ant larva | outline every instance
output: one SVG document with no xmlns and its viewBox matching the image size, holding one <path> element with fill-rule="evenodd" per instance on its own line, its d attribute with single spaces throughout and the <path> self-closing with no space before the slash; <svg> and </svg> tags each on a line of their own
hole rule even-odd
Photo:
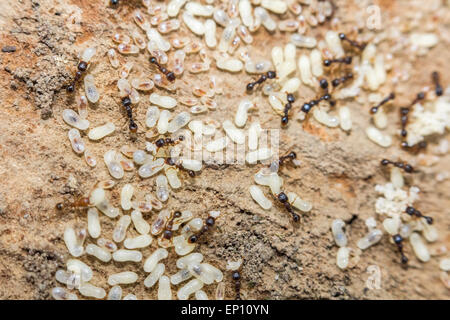
<svg viewBox="0 0 450 320">
<path fill-rule="evenodd" d="M 166 159 L 166 164 L 170 166 L 174 166 L 180 170 L 185 171 L 187 172 L 190 177 L 195 177 L 196 175 L 194 171 L 185 168 L 177 162 L 175 158 L 169 157 L 167 158 Z"/>
<path fill-rule="evenodd" d="M 284 115 L 281 120 L 282 125 L 286 125 L 288 123 L 289 119 L 289 111 L 292 107 L 292 103 L 296 102 L 295 101 L 295 96 L 294 98 L 293 94 L 288 94 L 287 97 L 287 102 L 284 108 Z"/>
<path fill-rule="evenodd" d="M 403 238 L 400 234 L 397 234 L 393 236 L 393 240 L 397 247 L 399 252 L 401 255 L 401 262 L 402 264 L 406 264 L 408 262 L 408 258 L 404 255 L 403 248 L 403 243 L 404 239 Z"/>
<path fill-rule="evenodd" d="M 339 38 L 346 41 L 352 46 L 357 48 L 362 51 L 363 50 L 365 49 L 366 45 L 365 43 L 361 44 L 356 41 L 348 39 L 346 35 L 343 33 L 339 33 Z"/>
<path fill-rule="evenodd" d="M 419 218 L 424 218 L 429 225 L 433 224 L 433 219 L 432 217 L 423 215 L 420 211 L 411 206 L 408 206 L 405 211 L 408 215 L 413 216 L 415 216 Z"/>
<path fill-rule="evenodd" d="M 236 296 L 235 300 L 241 300 L 240 290 L 241 288 L 241 275 L 239 271 L 236 270 L 232 272 L 232 278 L 234 282 L 235 286 Z"/>
<path fill-rule="evenodd" d="M 416 97 L 411 104 L 407 107 L 402 107 L 400 108 L 401 122 L 401 135 L 404 139 L 407 135 L 406 126 L 407 126 L 409 117 L 408 116 L 411 109 L 416 103 L 424 99 L 425 99 L 425 93 L 423 92 L 419 92 Z M 408 147 L 408 145 L 405 140 L 402 143 L 402 147 Z"/>
<path fill-rule="evenodd" d="M 175 74 L 171 71 L 164 67 L 159 63 L 155 57 L 151 57 L 150 59 L 150 63 L 155 64 L 161 73 L 163 73 L 170 82 L 174 82 L 176 78 L 175 79 Z"/>
<path fill-rule="evenodd" d="M 215 223 L 215 219 L 213 216 L 209 215 L 205 220 L 205 224 L 202 227 L 200 231 L 196 234 L 190 236 L 188 240 L 189 243 L 196 243 L 201 236 L 206 232 L 208 231 L 210 227 L 213 227 Z"/>
<path fill-rule="evenodd" d="M 172 227 L 173 229 L 173 221 L 176 217 L 177 218 L 181 217 L 182 213 L 179 211 L 175 211 L 171 216 L 168 221 L 166 225 L 163 233 L 163 237 L 168 240 L 169 240 L 172 238 L 173 234 Z"/>
<path fill-rule="evenodd" d="M 432 79 L 435 85 L 435 92 L 437 96 L 441 96 L 443 93 L 443 89 L 441 85 L 440 84 L 439 77 L 439 73 L 437 71 L 433 71 L 435 72 L 432 72 Z"/>
<path fill-rule="evenodd" d="M 122 105 L 125 109 L 128 117 L 129 119 L 129 128 L 131 132 L 137 132 L 138 127 L 134 120 L 133 119 L 131 104 L 131 99 L 128 97 L 124 97 L 121 101 Z"/>
<path fill-rule="evenodd" d="M 325 59 L 323 63 L 325 67 L 326 65 L 327 67 L 334 63 L 343 63 L 348 65 L 352 63 L 352 56 L 345 56 L 347 57 L 336 59 Z"/>
<path fill-rule="evenodd" d="M 332 83 L 333 87 L 337 87 L 338 85 L 343 83 L 353 78 L 353 73 L 349 73 L 339 78 L 334 79 L 330 82 Z"/>
<path fill-rule="evenodd" d="M 272 79 L 276 78 L 276 72 L 274 71 L 269 71 L 265 74 L 261 75 L 259 79 L 253 82 L 248 83 L 246 87 L 247 92 L 251 92 L 254 88 L 257 85 L 262 83 L 268 79 Z"/>
<path fill-rule="evenodd" d="M 373 114 L 377 113 L 379 108 L 391 100 L 395 99 L 395 93 L 393 92 L 391 93 L 375 106 L 370 109 L 370 113 Z"/>
<path fill-rule="evenodd" d="M 167 138 L 161 138 L 155 141 L 155 145 L 159 148 L 166 146 L 173 145 L 174 145 L 184 140 L 184 136 L 180 135 L 177 139 Z"/>
<path fill-rule="evenodd" d="M 382 159 L 380 163 L 382 164 L 380 165 L 386 166 L 390 164 L 391 164 L 396 167 L 404 170 L 405 172 L 410 173 L 414 172 L 414 169 L 410 164 L 402 162 L 396 162 L 386 159 Z"/>
<path fill-rule="evenodd" d="M 88 197 L 80 197 L 71 202 L 65 201 L 56 204 L 56 209 L 58 210 L 62 210 L 66 208 L 84 208 L 88 207 L 90 203 Z"/>
<path fill-rule="evenodd" d="M 287 196 L 284 192 L 280 192 L 276 197 L 279 202 L 283 204 L 287 211 L 291 214 L 294 221 L 294 222 L 298 222 L 300 218 L 300 216 L 296 213 L 295 212 L 288 200 L 289 200 Z"/>
</svg>

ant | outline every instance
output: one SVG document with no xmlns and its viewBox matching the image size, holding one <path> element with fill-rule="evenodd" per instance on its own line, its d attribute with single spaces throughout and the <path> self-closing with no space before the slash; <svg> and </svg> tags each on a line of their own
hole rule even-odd
<svg viewBox="0 0 450 320">
<path fill-rule="evenodd" d="M 56 209 L 58 210 L 62 210 L 66 208 L 84 208 L 88 207 L 90 203 L 88 197 L 78 197 L 80 198 L 76 199 L 72 202 L 71 203 L 67 201 L 61 202 L 56 204 Z"/>
<path fill-rule="evenodd" d="M 333 106 L 335 105 L 335 101 L 332 101 L 331 98 L 332 97 L 331 94 L 327 93 L 325 93 L 325 94 L 316 100 L 312 100 L 306 103 L 304 103 L 301 109 L 304 113 L 309 113 L 310 110 L 322 100 L 329 101 L 330 105 Z"/>
<path fill-rule="evenodd" d="M 283 192 L 280 192 L 276 197 L 279 202 L 283 204 L 287 211 L 291 214 L 294 221 L 294 222 L 298 222 L 300 218 L 300 216 L 296 213 L 294 211 L 290 203 L 289 203 L 287 195 Z"/>
<path fill-rule="evenodd" d="M 122 105 L 125 109 L 128 117 L 129 119 L 129 128 L 131 132 L 137 132 L 138 127 L 134 120 L 133 119 L 131 104 L 131 99 L 128 97 L 124 97 L 121 101 Z"/>
<path fill-rule="evenodd" d="M 76 71 L 75 76 L 72 82 L 66 87 L 66 91 L 70 93 L 74 92 L 75 88 L 75 84 L 80 80 L 83 74 L 87 69 L 88 65 L 88 63 L 83 61 L 80 61 L 77 67 L 78 70 Z"/>
<path fill-rule="evenodd" d="M 366 45 L 365 43 L 361 44 L 356 41 L 348 39 L 346 35 L 343 33 L 339 33 L 339 38 L 346 41 L 352 46 L 357 48 L 362 51 L 363 50 L 365 49 Z"/>
<path fill-rule="evenodd" d="M 343 83 L 353 78 L 353 73 L 348 73 L 348 74 L 343 76 L 340 78 L 333 79 L 331 82 L 333 86 L 333 87 L 337 87 L 338 85 Z"/>
<path fill-rule="evenodd" d="M 408 262 L 408 258 L 404 255 L 403 248 L 403 243 L 404 239 L 403 238 L 400 234 L 397 234 L 393 236 L 393 240 L 397 247 L 399 252 L 400 252 L 401 256 L 401 262 L 402 264 L 406 264 Z"/>
<path fill-rule="evenodd" d="M 403 141 L 401 144 L 402 147 L 405 148 L 409 148 L 409 150 L 415 153 L 417 153 L 421 150 L 426 148 L 427 147 L 427 143 L 426 141 L 422 141 L 417 144 L 413 145 L 412 146 L 408 145 L 406 141 Z"/>
<path fill-rule="evenodd" d="M 184 135 L 183 137 L 182 135 L 177 138 L 179 139 L 165 138 L 161 138 L 155 141 L 155 145 L 159 148 L 166 146 L 173 145 L 178 144 L 176 143 L 183 141 L 184 139 Z"/>
<path fill-rule="evenodd" d="M 285 164 L 286 161 L 291 161 L 295 159 L 296 159 L 297 156 L 295 152 L 292 151 L 285 155 L 279 158 L 278 163 L 280 167 Z"/>
<path fill-rule="evenodd" d="M 395 93 L 393 92 L 391 93 L 375 106 L 370 109 L 370 113 L 373 114 L 377 113 L 379 108 L 383 105 L 387 103 L 389 101 L 395 99 Z"/>
<path fill-rule="evenodd" d="M 257 84 L 261 84 L 262 83 L 268 79 L 272 79 L 276 78 L 276 72 L 274 71 L 269 71 L 265 74 L 261 75 L 259 79 L 253 82 L 248 83 L 246 87 L 247 92 L 251 92 Z"/>
<path fill-rule="evenodd" d="M 179 211 L 175 211 L 171 216 L 168 221 L 165 227 L 165 229 L 163 233 L 163 237 L 168 240 L 169 240 L 172 238 L 173 234 L 172 230 L 173 226 L 173 220 L 182 216 L 182 213 Z"/>
<path fill-rule="evenodd" d="M 408 115 L 411 109 L 415 104 L 424 99 L 425 99 L 425 93 L 423 92 L 419 92 L 416 97 L 411 104 L 407 107 L 402 107 L 400 108 L 401 122 L 401 135 L 404 139 L 407 135 L 406 127 L 409 119 Z M 402 141 L 402 147 L 408 147 L 406 141 Z"/>
<path fill-rule="evenodd" d="M 343 63 L 349 65 L 352 63 L 352 56 L 348 56 L 343 58 L 337 59 L 328 59 L 324 60 L 324 66 L 328 66 L 327 67 L 334 63 Z"/>
<path fill-rule="evenodd" d="M 160 65 L 156 58 L 155 57 L 151 57 L 150 59 L 150 63 L 155 64 L 161 73 L 163 73 L 170 82 L 174 82 L 176 78 L 175 79 L 175 74 L 171 71 L 170 71 L 166 68 Z"/>
<path fill-rule="evenodd" d="M 113 6 L 117 6 L 119 4 L 119 0 L 110 0 L 110 5 Z"/>
<path fill-rule="evenodd" d="M 443 92 L 443 89 L 441 85 L 440 84 L 439 77 L 439 73 L 437 71 L 433 71 L 435 72 L 432 72 L 432 79 L 435 85 L 435 92 L 437 96 L 442 96 Z"/>
<path fill-rule="evenodd" d="M 189 175 L 191 177 L 195 177 L 195 172 L 191 170 L 185 169 L 182 165 L 178 164 L 175 158 L 169 157 L 166 160 L 166 164 L 168 164 L 170 166 L 174 166 L 181 170 L 186 171 Z"/>
<path fill-rule="evenodd" d="M 295 101 L 295 97 L 292 95 L 294 94 L 288 94 L 287 97 L 287 102 L 284 108 L 284 115 L 281 120 L 282 125 L 287 125 L 289 120 L 289 114 L 288 116 L 289 111 L 292 107 L 292 103 L 296 102 Z"/>
<path fill-rule="evenodd" d="M 405 172 L 410 173 L 414 172 L 414 169 L 410 164 L 401 162 L 396 162 L 386 159 L 382 159 L 380 163 L 382 164 L 380 165 L 386 166 L 389 164 L 391 164 L 398 168 L 403 169 Z"/>
<path fill-rule="evenodd" d="M 419 218 L 423 217 L 430 226 L 433 222 L 433 218 L 429 216 L 425 216 L 418 210 L 411 206 L 408 206 L 405 211 L 408 215 L 413 216 L 419 217 Z"/>
<path fill-rule="evenodd" d="M 236 270 L 232 272 L 232 278 L 235 283 L 236 299 L 234 300 L 241 300 L 240 290 L 241 286 L 241 275 L 239 271 Z"/>
<path fill-rule="evenodd" d="M 352 217 L 350 218 L 346 221 L 345 222 L 346 224 L 351 225 L 358 217 L 358 215 L 356 214 L 352 214 Z"/>
<path fill-rule="evenodd" d="M 209 228 L 214 226 L 215 222 L 215 218 L 210 215 L 205 219 L 205 223 L 201 229 L 198 233 L 190 236 L 188 240 L 189 243 L 196 243 L 201 236 L 206 232 L 210 229 Z"/>
</svg>

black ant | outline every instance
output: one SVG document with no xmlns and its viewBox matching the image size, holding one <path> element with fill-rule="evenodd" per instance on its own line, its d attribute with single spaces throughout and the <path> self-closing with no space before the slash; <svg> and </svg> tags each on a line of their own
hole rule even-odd
<svg viewBox="0 0 450 320">
<path fill-rule="evenodd" d="M 439 77 L 439 73 L 437 71 L 433 71 L 435 72 L 432 72 L 432 79 L 435 85 L 435 92 L 437 96 L 441 96 L 443 93 L 443 89 L 441 85 L 440 84 Z"/>
<path fill-rule="evenodd" d="M 276 72 L 274 71 L 269 71 L 265 74 L 261 75 L 259 79 L 253 82 L 247 84 L 246 88 L 247 92 L 251 92 L 257 84 L 261 84 L 262 83 L 268 79 L 272 79 L 276 78 Z"/>
<path fill-rule="evenodd" d="M 353 78 L 353 74 L 352 73 L 348 73 L 348 74 L 343 76 L 340 78 L 333 79 L 331 82 L 333 86 L 333 87 L 337 87 L 338 85 L 343 83 Z"/>
<path fill-rule="evenodd" d="M 235 283 L 236 299 L 234 300 L 241 300 L 240 290 L 241 288 L 241 277 L 240 272 L 236 270 L 232 272 L 232 278 Z"/>
<path fill-rule="evenodd" d="M 284 115 L 281 120 L 282 125 L 286 125 L 288 123 L 289 119 L 289 111 L 292 107 L 292 103 L 296 102 L 295 101 L 295 96 L 294 98 L 293 94 L 288 94 L 287 97 L 287 102 L 284 108 Z"/>
<path fill-rule="evenodd" d="M 138 127 L 134 120 L 133 119 L 131 104 L 131 99 L 128 97 L 124 97 L 121 101 L 122 105 L 125 109 L 128 117 L 129 119 L 129 128 L 131 132 L 137 132 Z"/>
<path fill-rule="evenodd" d="M 357 48 L 362 51 L 363 50 L 365 49 L 366 45 L 365 43 L 361 44 L 356 41 L 348 39 L 346 35 L 343 33 L 339 33 L 339 38 L 346 41 L 352 46 Z"/>
<path fill-rule="evenodd" d="M 401 144 L 402 147 L 406 149 L 410 149 L 408 150 L 414 153 L 418 153 L 421 150 L 426 149 L 427 145 L 427 143 L 426 141 L 422 141 L 417 144 L 413 145 L 412 146 L 408 145 L 406 141 L 403 141 Z"/>
<path fill-rule="evenodd" d="M 171 71 L 170 71 L 166 68 L 160 65 L 156 58 L 155 57 L 151 57 L 150 59 L 150 63 L 155 64 L 161 73 L 163 73 L 170 82 L 174 82 L 176 78 L 175 79 L 175 74 Z"/>
<path fill-rule="evenodd" d="M 214 226 L 215 222 L 215 218 L 211 216 L 209 216 L 205 219 L 205 223 L 201 229 L 198 233 L 190 236 L 188 240 L 189 243 L 196 243 L 201 236 L 206 232 L 210 229 L 209 228 Z"/>
<path fill-rule="evenodd" d="M 287 211 L 291 214 L 294 221 L 294 222 L 298 222 L 300 218 L 300 217 L 294 210 L 288 200 L 288 199 L 287 195 L 283 192 L 280 192 L 276 197 L 279 202 L 283 204 Z"/>
<path fill-rule="evenodd" d="M 292 151 L 287 154 L 279 158 L 278 163 L 280 167 L 286 163 L 286 161 L 291 161 L 295 159 L 296 159 L 297 156 L 295 152 Z"/>
<path fill-rule="evenodd" d="M 119 0 L 110 0 L 110 5 L 113 6 L 117 6 L 119 4 Z"/>
<path fill-rule="evenodd" d="M 77 67 L 78 70 L 76 71 L 75 76 L 72 82 L 66 87 L 66 91 L 70 93 L 74 92 L 75 88 L 75 84 L 80 80 L 83 74 L 87 69 L 88 65 L 88 63 L 83 61 L 80 61 Z"/>
<path fill-rule="evenodd" d="M 403 243 L 404 239 L 403 238 L 400 234 L 397 234 L 393 236 L 393 240 L 397 247 L 399 252 L 400 252 L 401 256 L 401 262 L 402 264 L 406 264 L 408 262 L 408 258 L 404 255 L 403 248 Z"/>
<path fill-rule="evenodd" d="M 375 106 L 370 109 L 370 113 L 373 114 L 377 113 L 379 108 L 383 105 L 387 103 L 389 101 L 395 99 L 395 93 L 391 92 L 393 93 L 391 93 Z"/>
<path fill-rule="evenodd" d="M 168 240 L 169 240 L 172 238 L 173 234 L 172 227 L 173 229 L 173 221 L 176 217 L 177 218 L 181 217 L 182 213 L 179 211 L 175 211 L 171 216 L 168 221 L 166 225 L 163 233 L 163 237 Z"/>
<path fill-rule="evenodd" d="M 189 170 L 185 168 L 181 165 L 178 163 L 177 163 L 176 159 L 172 158 L 173 157 L 169 157 L 166 159 L 166 163 L 170 166 L 174 166 L 181 170 L 186 171 L 189 175 L 191 177 L 195 177 L 195 172 L 191 170 Z"/>
<path fill-rule="evenodd" d="M 327 67 L 334 63 L 343 63 L 349 65 L 352 63 L 352 56 L 347 56 L 347 57 L 336 59 L 328 59 L 324 60 L 324 66 L 328 66 Z"/>
<path fill-rule="evenodd" d="M 155 145 L 159 148 L 166 146 L 178 144 L 177 143 L 184 140 L 184 136 L 180 135 L 177 139 L 167 138 L 161 138 L 155 141 Z"/>
<path fill-rule="evenodd" d="M 344 222 L 347 224 L 350 225 L 358 218 L 358 215 L 356 214 L 352 214 L 352 217 Z"/>
<path fill-rule="evenodd" d="M 405 172 L 410 173 L 414 172 L 414 169 L 410 164 L 402 162 L 396 162 L 386 159 L 382 159 L 381 161 L 381 165 L 386 166 L 389 164 L 391 164 L 398 168 L 403 169 Z"/>
<path fill-rule="evenodd" d="M 332 98 L 331 95 L 332 94 L 326 93 L 325 94 L 316 100 L 312 100 L 306 103 L 304 103 L 301 109 L 304 113 L 309 113 L 310 110 L 321 101 L 326 100 L 324 101 L 329 101 L 330 105 L 333 106 L 335 105 L 335 101 L 332 101 L 331 98 Z"/>
<path fill-rule="evenodd" d="M 328 87 L 329 85 L 327 80 L 325 79 L 321 79 L 319 82 L 320 87 L 328 92 Z"/>
<path fill-rule="evenodd" d="M 413 216 L 419 217 L 419 218 L 423 217 L 430 226 L 433 222 L 433 218 L 428 216 L 424 216 L 420 211 L 411 206 L 408 206 L 405 211 L 408 215 Z"/>
<path fill-rule="evenodd" d="M 58 210 L 62 210 L 66 208 L 84 208 L 88 207 L 90 203 L 88 197 L 78 197 L 80 198 L 76 199 L 72 202 L 64 201 L 66 202 L 61 202 L 56 204 L 56 209 Z"/>
<path fill-rule="evenodd" d="M 423 92 L 419 92 L 416 97 L 411 104 L 407 107 L 402 107 L 400 108 L 401 122 L 401 135 L 404 139 L 407 135 L 406 126 L 407 126 L 409 118 L 408 116 L 411 109 L 415 104 L 424 99 L 425 99 L 425 93 Z M 402 143 L 402 147 L 408 147 L 408 144 L 404 140 Z"/>
</svg>

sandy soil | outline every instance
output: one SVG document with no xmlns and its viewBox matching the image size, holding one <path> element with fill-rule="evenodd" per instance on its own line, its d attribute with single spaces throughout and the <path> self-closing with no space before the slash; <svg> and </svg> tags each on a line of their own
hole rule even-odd
<svg viewBox="0 0 450 320">
<path fill-rule="evenodd" d="M 49 289 L 57 285 L 53 275 L 69 256 L 62 237 L 66 225 L 86 222 L 85 210 L 74 210 L 61 213 L 54 209 L 56 202 L 89 193 L 96 181 L 110 177 L 101 158 L 106 150 L 128 144 L 143 148 L 146 139 L 143 134 L 132 137 L 127 129 L 125 114 L 121 111 L 116 86 L 117 72 L 111 68 L 104 53 L 111 45 L 111 36 L 115 31 L 137 29 L 130 16 L 141 1 L 126 1 L 117 9 L 108 8 L 102 1 L 74 0 L 5 0 L 0 2 L 0 42 L 2 47 L 15 46 L 15 52 L 0 52 L 0 157 L 0 174 L 2 185 L 0 192 L 0 299 L 49 299 Z M 396 249 L 385 236 L 379 244 L 365 251 L 357 267 L 343 271 L 335 263 L 336 250 L 330 230 L 330 222 L 336 218 L 349 219 L 354 213 L 359 216 L 348 231 L 351 247 L 367 232 L 364 219 L 375 215 L 375 184 L 387 182 L 388 174 L 378 164 L 382 156 L 414 162 L 415 155 L 400 150 L 398 140 L 387 150 L 373 144 L 365 136 L 364 129 L 369 124 L 368 105 L 349 100 L 354 122 L 352 133 L 324 127 L 312 120 L 306 126 L 294 121 L 282 133 L 280 150 L 295 150 L 303 164 L 298 168 L 281 170 L 287 188 L 313 203 L 313 211 L 302 216 L 299 225 L 293 225 L 289 215 L 278 206 L 266 212 L 250 199 L 248 190 L 259 167 L 230 166 L 205 168 L 197 178 L 183 177 L 184 185 L 181 190 L 171 193 L 168 209 L 189 209 L 197 215 L 205 216 L 207 210 L 220 209 L 225 217 L 217 220 L 217 227 L 198 247 L 208 261 L 224 270 L 227 259 L 244 258 L 242 296 L 249 299 L 448 299 L 449 292 L 439 279 L 439 259 L 435 258 L 425 264 L 416 259 L 409 244 L 404 248 L 411 261 L 407 268 L 401 267 Z M 84 139 L 100 163 L 92 170 L 72 150 L 67 137 L 67 126 L 61 118 L 61 110 L 75 106 L 74 100 L 63 88 L 73 74 L 78 52 L 89 44 L 95 44 L 98 53 L 91 67 L 102 96 L 98 104 L 89 110 L 89 119 L 93 126 L 112 120 L 119 130 L 96 144 Z M 436 182 L 436 173 L 450 170 L 450 155 L 446 154 L 432 167 L 421 167 L 421 171 L 407 180 L 409 184 L 418 185 L 422 192 L 418 208 L 434 217 L 440 236 L 438 242 L 429 246 L 450 245 L 449 227 L 450 181 Z M 410 71 L 410 80 L 398 86 L 399 97 L 395 106 L 407 103 L 420 88 L 429 83 L 431 70 L 446 70 L 449 59 L 449 12 L 446 6 L 436 18 L 443 41 L 423 57 L 413 60 L 408 52 L 401 52 L 394 58 Z M 219 120 L 233 117 L 239 100 L 245 95 L 245 84 L 252 79 L 248 74 L 230 75 L 213 69 L 212 73 L 220 76 L 225 94 L 217 97 L 218 109 L 207 116 Z M 107 288 L 107 274 L 133 269 L 143 279 L 143 270 L 130 263 L 103 263 L 83 255 L 95 272 L 93 283 Z M 287 43 L 287 36 L 281 33 L 271 36 L 261 29 L 255 36 L 254 46 L 264 50 L 254 50 L 253 57 L 270 58 L 270 47 Z M 409 1 L 379 1 L 384 25 L 396 18 L 404 19 L 413 8 Z M 337 16 L 342 19 L 345 30 L 351 30 L 355 19 L 366 13 L 352 1 L 337 1 L 339 8 Z M 118 205 L 121 185 L 130 182 L 142 190 L 154 190 L 154 179 L 141 180 L 135 173 L 127 173 L 112 191 L 113 202 Z M 259 119 L 265 128 L 279 128 L 279 117 L 274 115 L 266 99 L 261 99 L 261 105 L 250 117 Z M 189 92 L 192 84 L 201 85 L 207 82 L 207 74 L 193 75 L 186 72 L 179 84 L 178 95 Z M 381 290 L 366 289 L 369 265 L 378 265 L 382 270 Z M 124 287 L 124 294 L 132 292 L 140 298 L 156 298 L 156 290 L 146 290 L 141 281 L 136 285 Z M 146 54 L 129 57 L 149 73 L 154 72 Z M 394 134 L 399 127 L 397 109 L 391 107 L 389 132 Z M 110 237 L 115 222 L 102 215 L 103 232 Z M 135 110 L 142 124 L 149 103 L 146 98 Z M 82 23 L 67 25 L 68 17 L 77 10 L 82 10 Z M 169 275 L 175 272 L 175 253 L 171 252 L 166 264 Z M 234 298 L 234 289 L 230 275 L 226 272 L 227 298 Z M 312 90 L 301 89 L 299 102 L 313 97 Z M 156 247 L 155 242 L 142 252 L 146 258 Z M 327 25 L 312 30 L 315 35 L 323 35 Z M 450 84 L 450 75 L 442 73 L 442 83 Z M 446 135 L 430 141 L 430 149 L 438 143 Z M 390 44 L 385 42 L 379 49 L 387 53 Z M 215 286 L 207 286 L 205 290 L 212 297 Z M 425 19 L 432 20 L 431 12 L 423 11 Z M 424 23 L 417 30 L 427 30 Z M 189 62 L 199 58 L 189 57 Z"/>
</svg>

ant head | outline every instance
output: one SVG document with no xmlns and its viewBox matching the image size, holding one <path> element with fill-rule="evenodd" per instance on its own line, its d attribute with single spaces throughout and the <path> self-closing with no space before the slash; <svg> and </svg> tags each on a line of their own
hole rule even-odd
<svg viewBox="0 0 450 320">
<path fill-rule="evenodd" d="M 133 121 L 131 119 L 129 126 L 130 131 L 134 133 L 137 132 L 138 128 L 137 124 Z"/>
</svg>

